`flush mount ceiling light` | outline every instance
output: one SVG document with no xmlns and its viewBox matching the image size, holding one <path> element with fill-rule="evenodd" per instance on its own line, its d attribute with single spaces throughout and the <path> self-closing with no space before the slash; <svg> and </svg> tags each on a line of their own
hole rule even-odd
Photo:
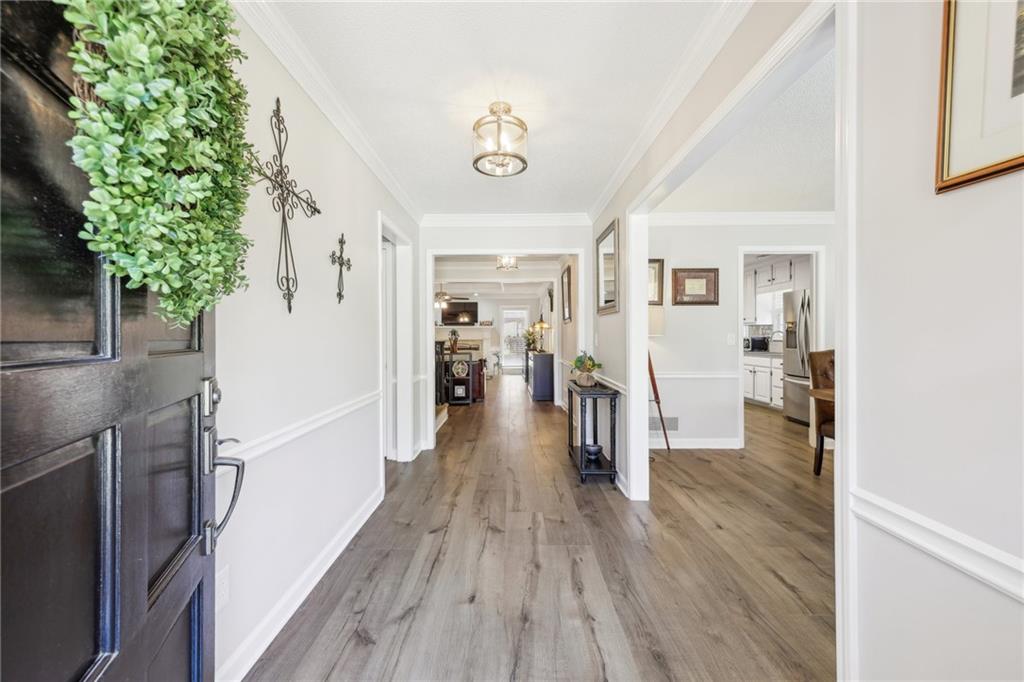
<svg viewBox="0 0 1024 682">
<path fill-rule="evenodd" d="M 497 261 L 496 270 L 509 271 L 518 270 L 519 268 L 517 261 L 517 256 L 498 256 Z"/>
<path fill-rule="evenodd" d="M 477 120 L 473 127 L 473 167 L 482 174 L 494 177 L 506 177 L 520 174 L 527 169 L 527 125 L 523 120 L 511 114 L 511 107 L 507 102 L 497 101 L 490 105 L 489 114 Z"/>
</svg>

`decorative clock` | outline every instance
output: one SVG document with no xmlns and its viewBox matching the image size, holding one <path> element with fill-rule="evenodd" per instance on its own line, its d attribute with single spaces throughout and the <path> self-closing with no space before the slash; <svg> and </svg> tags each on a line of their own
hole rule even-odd
<svg viewBox="0 0 1024 682">
<path fill-rule="evenodd" d="M 463 360 L 460 360 L 453 363 L 452 368 L 452 374 L 456 377 L 463 378 L 469 375 L 469 366 L 467 362 Z"/>
</svg>

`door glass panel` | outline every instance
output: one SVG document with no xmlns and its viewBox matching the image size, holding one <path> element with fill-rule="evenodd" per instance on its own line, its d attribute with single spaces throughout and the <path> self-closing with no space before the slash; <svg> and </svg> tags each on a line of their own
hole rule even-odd
<svg viewBox="0 0 1024 682">
<path fill-rule="evenodd" d="M 195 398 L 190 398 L 150 413 L 147 417 L 147 445 L 146 454 L 149 459 L 148 536 L 149 581 L 151 590 L 166 569 L 171 565 L 181 549 L 197 532 L 194 515 L 194 505 L 196 489 L 195 471 L 197 438 L 195 433 L 198 416 L 194 411 Z"/>
<path fill-rule="evenodd" d="M 8 15 L 37 12 L 36 3 L 4 3 L 5 34 L 2 67 L 2 108 L 3 134 L 0 140 L 0 261 L 3 296 L 0 359 L 4 362 L 38 362 L 103 354 L 97 319 L 109 278 L 103 277 L 98 258 L 77 235 L 85 222 L 80 207 L 89 190 L 87 177 L 71 163 L 71 151 L 66 144 L 73 132 L 62 82 L 51 70 L 38 68 L 39 63 L 63 71 L 63 64 L 47 64 L 62 41 L 69 40 L 66 26 L 57 26 L 49 36 L 35 30 L 39 26 Z M 34 63 L 38 66 L 30 73 L 21 63 Z"/>
</svg>

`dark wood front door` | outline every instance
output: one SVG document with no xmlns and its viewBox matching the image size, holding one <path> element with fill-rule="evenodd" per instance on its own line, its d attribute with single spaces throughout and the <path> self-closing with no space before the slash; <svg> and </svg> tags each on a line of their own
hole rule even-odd
<svg viewBox="0 0 1024 682">
<path fill-rule="evenodd" d="M 204 545 L 204 529 L 214 518 L 214 476 L 204 436 L 212 436 L 214 399 L 205 378 L 214 376 L 213 317 L 210 313 L 186 329 L 169 328 L 153 314 L 156 299 L 145 290 L 128 290 L 104 273 L 97 258 L 76 235 L 84 220 L 79 208 L 89 189 L 85 176 L 70 163 L 71 123 L 66 116 L 73 78 L 67 54 L 72 34 L 58 7 L 48 2 L 3 2 L 2 7 L 2 307 L 2 452 L 2 667 L 4 680 L 122 679 L 155 681 L 213 679 L 214 566 L 212 548 Z"/>
</svg>

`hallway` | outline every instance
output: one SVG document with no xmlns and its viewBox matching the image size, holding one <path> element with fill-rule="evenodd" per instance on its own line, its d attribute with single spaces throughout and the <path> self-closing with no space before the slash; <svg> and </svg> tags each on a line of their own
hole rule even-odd
<svg viewBox="0 0 1024 682">
<path fill-rule="evenodd" d="M 834 676 L 831 467 L 816 481 L 810 474 L 810 452 L 796 428 L 764 410 L 748 408 L 748 441 L 755 451 L 693 451 L 654 456 L 651 503 L 631 503 L 607 483 L 581 486 L 564 449 L 564 412 L 550 403 L 530 403 L 520 376 L 496 378 L 485 403 L 453 409 L 448 423 L 439 433 L 438 448 L 407 465 L 388 464 L 386 499 L 250 672 L 248 680 L 437 679 L 827 679 Z"/>
</svg>

